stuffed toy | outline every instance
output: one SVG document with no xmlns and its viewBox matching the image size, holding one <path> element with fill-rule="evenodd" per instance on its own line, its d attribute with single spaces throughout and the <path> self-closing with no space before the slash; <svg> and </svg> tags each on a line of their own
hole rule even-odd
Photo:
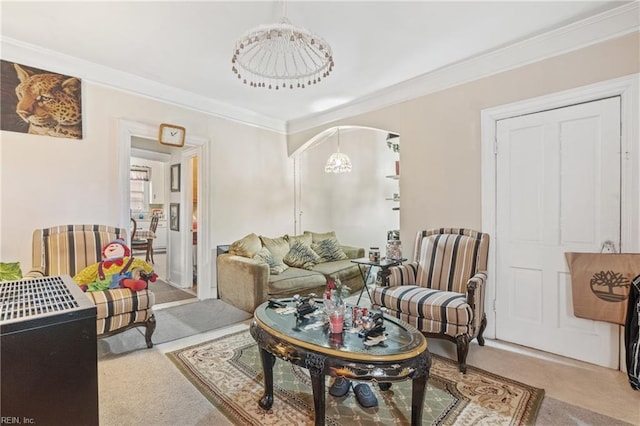
<svg viewBox="0 0 640 426">
<path fill-rule="evenodd" d="M 155 282 L 158 276 L 153 271 L 153 267 L 145 261 L 131 257 L 131 252 L 129 248 L 123 240 L 114 240 L 102 248 L 102 261 L 89 266 L 85 268 L 72 278 L 84 291 L 101 291 L 109 289 L 128 288 L 134 291 L 139 291 L 147 288 L 147 282 L 141 278 L 148 278 L 151 282 Z"/>
</svg>

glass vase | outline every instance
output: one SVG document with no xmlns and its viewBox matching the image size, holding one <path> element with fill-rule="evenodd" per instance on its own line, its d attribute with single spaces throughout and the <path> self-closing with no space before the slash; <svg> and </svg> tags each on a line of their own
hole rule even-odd
<svg viewBox="0 0 640 426">
<path fill-rule="evenodd" d="M 387 259 L 394 260 L 398 260 L 402 258 L 402 246 L 400 240 L 388 240 L 386 247 L 386 255 Z"/>
</svg>

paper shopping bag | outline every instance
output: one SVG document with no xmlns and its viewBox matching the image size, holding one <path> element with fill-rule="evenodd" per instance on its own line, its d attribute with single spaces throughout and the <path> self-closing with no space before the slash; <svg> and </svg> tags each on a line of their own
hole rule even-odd
<svg viewBox="0 0 640 426">
<path fill-rule="evenodd" d="M 640 254 L 616 253 L 587 253 L 567 252 L 565 254 L 571 275 L 574 315 L 578 317 L 624 325 L 626 316 L 627 299 L 629 295 L 631 283 L 634 277 L 640 274 Z"/>
</svg>

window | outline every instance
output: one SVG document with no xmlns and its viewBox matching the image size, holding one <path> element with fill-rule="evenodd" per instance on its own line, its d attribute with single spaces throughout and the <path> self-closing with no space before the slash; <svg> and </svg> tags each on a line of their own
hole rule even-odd
<svg viewBox="0 0 640 426">
<path fill-rule="evenodd" d="M 149 210 L 150 192 L 149 183 L 151 175 L 151 171 L 149 167 L 136 166 L 132 166 L 130 172 L 130 207 L 132 212 L 145 212 Z"/>
</svg>

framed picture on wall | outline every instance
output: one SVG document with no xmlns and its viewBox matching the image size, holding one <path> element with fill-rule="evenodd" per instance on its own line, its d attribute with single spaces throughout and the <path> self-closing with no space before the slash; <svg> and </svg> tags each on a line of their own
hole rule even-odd
<svg viewBox="0 0 640 426">
<path fill-rule="evenodd" d="M 180 204 L 178 203 L 170 203 L 169 219 L 170 223 L 170 230 L 175 231 L 179 231 L 179 210 Z"/>
<path fill-rule="evenodd" d="M 63 138 L 83 139 L 82 116 L 82 80 L 76 77 L 56 73 L 9 61 L 0 60 L 0 130 Z M 21 94 L 18 100 L 17 89 Z"/>
<path fill-rule="evenodd" d="M 180 186 L 181 184 L 180 179 L 181 165 L 179 164 L 175 164 L 170 166 L 170 186 L 171 192 L 180 192 Z"/>
</svg>

